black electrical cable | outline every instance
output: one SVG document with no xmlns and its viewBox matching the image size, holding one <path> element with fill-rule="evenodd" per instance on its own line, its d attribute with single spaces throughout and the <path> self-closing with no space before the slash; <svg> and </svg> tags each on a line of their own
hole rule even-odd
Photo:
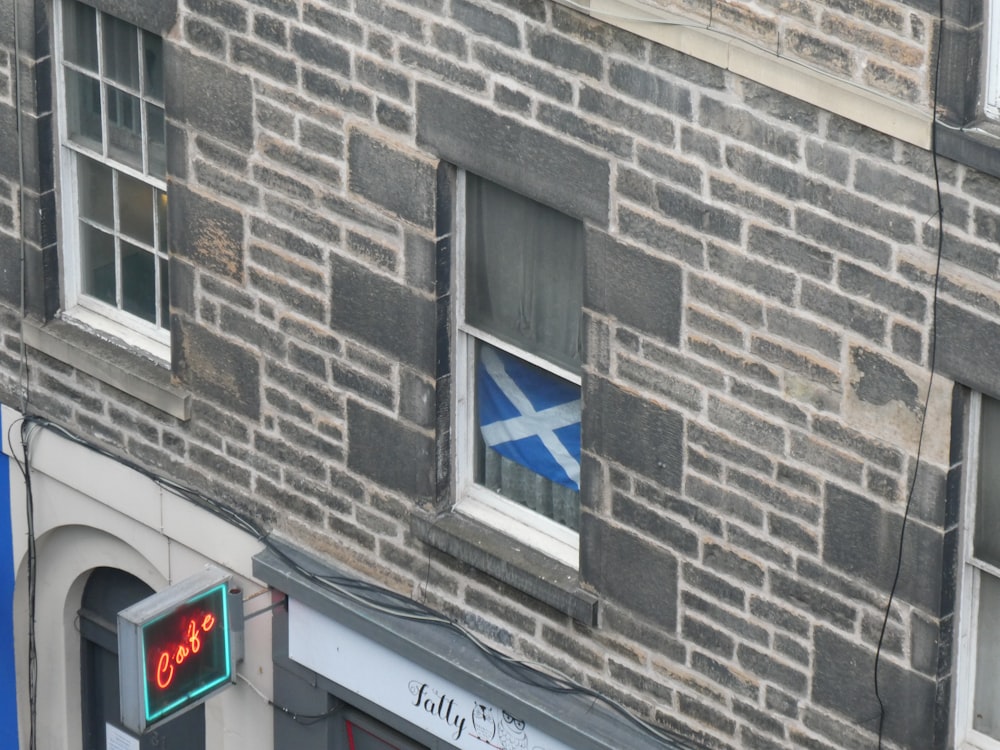
<svg viewBox="0 0 1000 750">
<path fill-rule="evenodd" d="M 943 0 L 938 0 L 939 22 L 932 103 L 931 152 L 937 209 L 937 241 L 931 316 L 931 332 L 928 350 L 929 368 L 927 392 L 924 400 L 913 473 L 910 482 L 900 529 L 895 569 L 876 648 L 873 678 L 875 696 L 879 706 L 877 744 L 880 750 L 883 746 L 886 709 L 879 687 L 879 676 L 882 651 L 890 617 L 901 574 L 906 530 L 910 514 L 922 458 L 928 410 L 936 372 L 937 324 L 941 270 L 944 242 L 944 210 L 940 175 L 936 132 L 938 97 L 941 68 L 941 54 L 945 20 Z"/>
<path fill-rule="evenodd" d="M 37 717 L 37 654 L 35 622 L 37 578 L 37 562 L 34 527 L 34 503 L 30 469 L 29 450 L 29 438 L 32 428 L 29 422 L 23 418 L 14 421 L 8 428 L 7 436 L 9 445 L 13 445 L 12 434 L 15 427 L 19 426 L 23 462 L 19 460 L 12 448 L 11 455 L 23 478 L 25 489 L 25 504 L 27 539 L 26 562 L 27 634 L 28 638 L 27 671 L 29 715 L 29 750 L 34 750 L 37 743 L 36 735 Z"/>
</svg>

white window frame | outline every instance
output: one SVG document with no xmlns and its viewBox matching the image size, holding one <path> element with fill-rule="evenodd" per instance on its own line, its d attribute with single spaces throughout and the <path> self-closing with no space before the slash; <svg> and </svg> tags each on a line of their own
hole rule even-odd
<svg viewBox="0 0 1000 750">
<path fill-rule="evenodd" d="M 1000 120 L 1000 3 L 996 0 L 986 0 L 986 28 L 984 44 L 986 52 L 984 56 L 986 64 L 983 73 L 985 81 L 983 106 L 985 115 L 992 120 Z"/>
<path fill-rule="evenodd" d="M 959 600 L 957 630 L 958 647 L 956 672 L 955 713 L 955 744 L 957 748 L 981 750 L 1000 750 L 1000 742 L 973 729 L 973 718 L 976 679 L 979 600 L 979 589 L 983 575 L 990 575 L 1000 581 L 1000 569 L 974 557 L 973 550 L 980 464 L 983 459 L 980 448 L 980 435 L 982 408 L 982 395 L 973 391 L 970 400 L 965 436 L 965 470 L 961 499 L 960 521 Z"/>
<path fill-rule="evenodd" d="M 524 543 L 574 569 L 579 566 L 579 533 L 541 514 L 504 497 L 475 482 L 475 447 L 478 427 L 475 423 L 475 343 L 480 341 L 491 345 L 578 386 L 582 384 L 581 376 L 522 350 L 464 321 L 466 291 L 465 274 L 466 262 L 465 232 L 466 226 L 466 174 L 464 170 L 457 170 L 453 245 L 454 255 L 452 285 L 454 345 L 453 378 L 453 465 L 455 480 L 455 510 Z"/>
<path fill-rule="evenodd" d="M 59 198 L 61 210 L 60 235 L 61 263 L 61 283 L 63 298 L 63 316 L 120 340 L 128 345 L 147 352 L 157 360 L 170 361 L 170 330 L 82 293 L 81 262 L 81 243 L 77 199 L 77 153 L 88 157 L 120 173 L 140 181 L 167 194 L 167 184 L 165 180 L 135 169 L 107 155 L 71 141 L 68 135 L 68 100 L 66 86 L 66 66 L 75 67 L 63 57 L 63 0 L 54 0 L 54 62 L 56 79 L 59 151 Z M 101 108 L 102 130 L 107 131 L 107 109 L 103 55 L 103 24 L 97 23 L 98 77 L 101 83 Z M 154 291 L 157 309 L 160 310 L 160 260 L 167 257 L 167 247 L 154 253 L 156 287 Z M 143 138 L 148 139 L 146 99 L 140 94 Z M 160 229 L 158 212 L 153 211 L 154 238 Z M 139 70 L 140 92 L 145 88 L 145 75 Z M 144 161 L 148 162 L 148 146 L 143 148 Z M 117 225 L 117 198 L 113 198 L 116 220 Z M 106 150 L 106 134 L 101 147 Z M 104 12 L 94 9 L 98 16 Z"/>
</svg>

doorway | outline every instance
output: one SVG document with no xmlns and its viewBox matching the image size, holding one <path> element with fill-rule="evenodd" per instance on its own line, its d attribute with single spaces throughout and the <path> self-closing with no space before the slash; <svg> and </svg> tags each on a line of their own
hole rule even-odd
<svg viewBox="0 0 1000 750">
<path fill-rule="evenodd" d="M 133 736 L 121 723 L 117 635 L 117 613 L 155 592 L 138 578 L 123 571 L 111 568 L 97 568 L 91 573 L 84 590 L 79 616 L 81 640 L 81 697 L 83 750 L 106 750 L 113 745 L 109 741 L 109 732 Z M 200 705 L 143 734 L 139 741 L 139 750 L 205 750 L 205 729 L 204 704 Z"/>
</svg>

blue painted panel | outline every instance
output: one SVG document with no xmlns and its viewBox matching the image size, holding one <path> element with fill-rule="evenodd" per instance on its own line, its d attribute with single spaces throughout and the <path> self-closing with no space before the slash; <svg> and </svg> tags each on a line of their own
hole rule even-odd
<svg viewBox="0 0 1000 750">
<path fill-rule="evenodd" d="M 10 502 L 11 498 L 10 485 L 11 460 L 0 452 L 0 748 L 15 750 L 19 747 L 16 690 L 14 638 L 13 631 L 13 606 L 15 577 L 12 538 Z M 0 430 L 6 430 L 7 426 L 0 420 Z"/>
</svg>

